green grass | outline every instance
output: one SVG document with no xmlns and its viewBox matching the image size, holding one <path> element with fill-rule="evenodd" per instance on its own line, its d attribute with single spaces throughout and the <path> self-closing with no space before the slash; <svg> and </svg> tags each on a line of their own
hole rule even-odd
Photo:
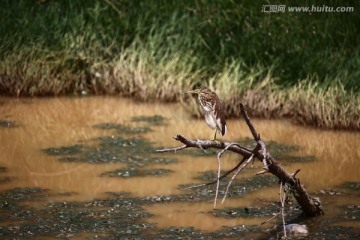
<svg viewBox="0 0 360 240">
<path fill-rule="evenodd" d="M 253 115 L 263 117 L 290 117 L 301 123 L 330 128 L 360 129 L 359 110 L 360 86 L 357 82 L 360 77 L 360 33 L 357 29 L 360 22 L 360 4 L 356 2 L 333 1 L 329 3 L 306 1 L 299 3 L 289 0 L 271 3 L 292 6 L 354 6 L 354 13 L 261 13 L 263 3 L 232 1 L 179 1 L 83 0 L 48 0 L 42 1 L 20 0 L 16 1 L 2 0 L 0 4 L 0 19 L 2 23 L 0 30 L 0 93 L 13 96 L 33 96 L 79 94 L 83 93 L 98 94 L 119 94 L 136 98 L 145 101 L 185 101 L 181 92 L 199 85 L 208 85 L 218 92 L 224 103 L 228 116 L 239 116 L 239 103 L 243 102 L 250 108 Z"/>
</svg>

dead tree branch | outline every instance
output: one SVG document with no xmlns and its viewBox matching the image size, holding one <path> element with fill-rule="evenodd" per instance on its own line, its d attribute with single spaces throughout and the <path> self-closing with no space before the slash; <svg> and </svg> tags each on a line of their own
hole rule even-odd
<svg viewBox="0 0 360 240">
<path fill-rule="evenodd" d="M 222 200 L 222 202 L 223 204 L 225 200 L 228 193 L 228 191 L 232 182 L 242 169 L 244 169 L 247 165 L 249 163 L 253 160 L 253 156 L 255 155 L 251 155 L 242 165 L 240 165 L 233 176 L 230 180 L 227 186 L 224 196 Z"/>
<path fill-rule="evenodd" d="M 286 230 L 285 215 L 284 217 L 285 213 L 284 215 L 285 208 L 286 194 L 284 188 L 284 183 L 282 182 L 280 182 L 280 189 L 279 193 L 281 208 L 280 212 L 281 212 L 282 221 L 283 225 L 284 238 L 287 239 Z"/>
<path fill-rule="evenodd" d="M 241 103 L 241 112 L 257 144 L 253 150 L 243 147 L 238 144 L 227 142 L 222 142 L 207 140 L 194 140 L 188 139 L 181 135 L 174 136 L 174 139 L 184 144 L 183 146 L 158 150 L 156 152 L 172 152 L 188 148 L 193 148 L 206 149 L 213 148 L 222 150 L 219 158 L 223 152 L 230 151 L 237 153 L 243 156 L 243 159 L 232 169 L 221 176 L 218 170 L 218 178 L 214 181 L 209 183 L 188 187 L 189 188 L 204 186 L 216 183 L 234 171 L 241 170 L 241 166 L 243 163 L 251 158 L 255 158 L 262 162 L 264 166 L 264 171 L 259 172 L 258 174 L 270 173 L 274 175 L 278 178 L 280 183 L 288 184 L 294 193 L 294 197 L 306 215 L 311 216 L 321 215 L 323 212 L 321 205 L 318 199 L 310 197 L 310 196 L 301 184 L 299 179 L 294 176 L 301 170 L 297 170 L 294 174 L 290 174 L 283 169 L 273 158 L 267 151 L 265 143 L 261 139 L 260 134 L 257 133 L 243 105 Z"/>
</svg>

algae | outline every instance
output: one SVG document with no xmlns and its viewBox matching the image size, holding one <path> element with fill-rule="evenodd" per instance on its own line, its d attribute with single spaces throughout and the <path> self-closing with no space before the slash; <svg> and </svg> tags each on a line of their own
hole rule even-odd
<svg viewBox="0 0 360 240">
<path fill-rule="evenodd" d="M 160 115 L 156 115 L 152 116 L 137 116 L 132 118 L 132 121 L 135 122 L 145 122 L 150 126 L 157 126 L 164 125 L 165 123 L 166 118 Z"/>
<path fill-rule="evenodd" d="M 64 146 L 56 148 L 47 148 L 42 151 L 49 155 L 57 156 L 59 161 L 66 162 L 84 162 L 94 164 L 123 163 L 127 164 L 129 167 L 118 169 L 113 171 L 102 173 L 101 176 L 130 178 L 128 177 L 161 176 L 169 174 L 173 171 L 167 169 L 141 169 L 144 167 L 152 165 L 167 164 L 177 163 L 177 160 L 172 158 L 162 158 L 154 155 L 155 149 L 149 141 L 141 138 L 140 135 L 152 130 L 150 128 L 132 127 L 131 128 L 121 124 L 111 123 L 103 123 L 92 126 L 96 128 L 111 130 L 116 130 L 115 135 L 96 138 L 97 146 L 93 147 L 85 143 L 81 144 L 77 144 L 70 146 Z M 143 121 L 162 122 L 164 118 L 157 115 L 153 117 L 143 118 L 136 118 L 135 121 Z M 126 137 L 122 134 L 136 134 L 140 134 L 139 137 Z"/>
<path fill-rule="evenodd" d="M 214 232 L 205 232 L 192 228 L 172 227 L 160 229 L 154 224 L 144 222 L 144 220 L 151 217 L 150 213 L 144 211 L 143 206 L 151 206 L 151 204 L 158 204 L 182 201 L 194 202 L 199 200 L 191 194 L 186 192 L 180 195 L 164 196 L 132 197 L 129 193 L 121 192 L 108 193 L 109 199 L 96 199 L 91 201 L 77 202 L 72 201 L 52 202 L 45 201 L 50 197 L 57 194 L 44 189 L 36 188 L 17 188 L 1 192 L 0 197 L 0 221 L 5 224 L 0 225 L 0 237 L 6 238 L 23 239 L 54 238 L 64 238 L 81 237 L 84 233 L 88 234 L 88 239 L 200 239 L 224 239 L 228 238 L 263 239 L 276 238 L 279 232 L 270 232 L 266 233 L 262 227 L 241 225 L 229 227 L 224 227 Z M 289 222 L 300 222 L 309 226 L 310 236 L 314 238 L 339 239 L 358 239 L 360 234 L 356 229 L 349 227 L 336 226 L 335 224 L 343 219 L 334 217 L 305 218 L 295 209 L 286 209 L 287 217 L 293 218 Z M 272 213 L 278 211 L 278 202 L 264 202 L 259 205 L 241 208 L 216 209 L 212 213 L 214 217 L 270 217 Z M 37 209 L 28 204 L 32 202 L 43 202 L 44 207 Z M 347 208 L 358 214 L 359 206 L 348 206 Z M 66 195 L 75 193 L 62 193 Z M 200 201 L 208 198 L 204 197 Z M 354 215 L 345 215 L 350 217 Z M 27 204 L 23 204 L 25 200 Z"/>
<path fill-rule="evenodd" d="M 0 120 L 0 127 L 4 127 L 9 128 L 17 127 L 18 126 L 15 122 L 6 120 Z"/>
<path fill-rule="evenodd" d="M 93 126 L 94 128 L 110 130 L 116 130 L 116 133 L 121 134 L 137 134 L 146 133 L 152 130 L 150 129 L 152 128 L 144 127 L 132 127 L 120 124 L 108 123 L 101 123 Z"/>
<path fill-rule="evenodd" d="M 187 190 L 182 188 L 189 185 L 179 186 L 182 194 L 135 197 L 128 193 L 122 192 L 107 192 L 108 198 L 81 202 L 70 201 L 54 202 L 48 202 L 49 197 L 70 196 L 77 194 L 73 192 L 55 193 L 45 189 L 35 188 L 17 188 L 0 193 L 0 237 L 23 239 L 54 238 L 66 238 L 81 237 L 85 234 L 88 239 L 219 239 L 233 238 L 256 239 L 270 239 L 276 233 L 267 233 L 259 226 L 242 226 L 224 227 L 214 232 L 205 232 L 192 228 L 171 227 L 164 229 L 160 229 L 154 224 L 144 222 L 153 216 L 144 210 L 144 206 L 150 206 L 154 204 L 169 204 L 179 202 L 201 202 L 213 200 L 215 193 L 215 185 Z M 108 122 L 93 127 L 105 129 L 115 130 L 115 136 L 108 136 L 96 138 L 97 146 L 84 143 L 52 148 L 43 149 L 44 153 L 57 157 L 58 161 L 73 162 L 85 162 L 91 164 L 126 163 L 126 167 L 102 173 L 102 177 L 124 177 L 162 176 L 173 172 L 171 170 L 159 168 L 151 169 L 145 167 L 161 164 L 165 165 L 176 163 L 177 159 L 169 158 L 161 158 L 154 154 L 155 150 L 152 143 L 141 137 L 142 131 L 117 131 L 125 126 Z M 286 210 L 287 216 L 294 221 L 309 225 L 315 225 L 319 228 L 310 229 L 310 236 L 322 238 L 340 239 L 349 238 L 360 238 L 359 233 L 351 228 L 338 227 L 331 225 L 341 220 L 359 221 L 359 205 L 346 205 L 338 218 L 317 218 L 317 220 L 301 218 L 301 211 L 292 205 L 288 205 Z M 263 202 L 240 208 L 229 208 L 213 210 L 209 213 L 215 217 L 235 218 L 240 217 L 270 217 L 279 210 L 279 204 L 275 202 Z M 236 178 L 229 190 L 229 196 L 240 199 L 245 194 L 278 184 L 276 177 L 266 175 L 256 176 L 244 178 L 240 177 Z M 290 159 L 293 151 L 299 151 L 298 147 L 282 145 L 275 142 L 269 142 L 269 147 L 279 158 Z M 205 182 L 213 181 L 216 177 L 216 171 L 200 172 L 196 179 L 200 179 Z M 216 155 L 216 150 L 196 151 L 183 152 L 179 154 L 202 155 Z M 133 119 L 134 122 L 146 122 L 150 124 L 162 122 L 161 118 L 155 117 Z M 228 182 L 225 178 L 220 184 L 219 198 L 223 195 Z M 358 191 L 359 183 L 349 183 L 346 187 Z M 246 139 L 242 142 L 249 147 L 254 147 L 254 142 L 250 139 Z M 31 202 L 42 203 L 43 207 L 39 209 L 31 206 Z M 125 133 L 139 133 L 138 137 L 126 137 Z M 0 173 L 6 172 L 6 168 L 0 166 Z"/>
<path fill-rule="evenodd" d="M 138 168 L 132 167 L 128 168 L 123 168 L 112 171 L 106 172 L 102 174 L 101 175 L 101 176 L 118 177 L 128 178 L 131 177 L 136 177 L 155 176 L 162 176 L 167 175 L 173 172 L 175 172 L 169 169 L 152 169 L 142 170 Z"/>
<path fill-rule="evenodd" d="M 65 146 L 57 148 L 48 148 L 43 150 L 46 154 L 55 156 L 64 155 L 73 155 L 77 154 L 81 152 L 84 146 L 82 145 L 77 144 L 75 145 L 69 146 Z"/>
</svg>

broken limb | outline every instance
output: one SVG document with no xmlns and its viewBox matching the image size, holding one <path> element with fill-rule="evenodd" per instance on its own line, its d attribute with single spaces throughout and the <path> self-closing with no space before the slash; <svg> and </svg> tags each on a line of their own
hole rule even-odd
<svg viewBox="0 0 360 240">
<path fill-rule="evenodd" d="M 180 135 L 175 136 L 174 139 L 185 145 L 179 147 L 157 150 L 157 152 L 172 152 L 181 150 L 187 148 L 194 148 L 207 149 L 212 148 L 222 150 L 218 153 L 222 152 L 218 158 L 226 151 L 230 151 L 242 155 L 243 159 L 233 168 L 220 177 L 219 173 L 216 180 L 209 183 L 192 186 L 187 188 L 199 187 L 217 183 L 231 173 L 238 170 L 241 171 L 241 165 L 251 157 L 260 161 L 264 166 L 264 171 L 257 173 L 260 174 L 271 173 L 279 179 L 279 182 L 289 185 L 294 197 L 304 212 L 308 216 L 314 216 L 323 214 L 323 212 L 320 201 L 316 198 L 311 197 L 300 182 L 300 178 L 296 178 L 296 174 L 301 170 L 297 170 L 294 174 L 287 173 L 274 159 L 267 150 L 265 144 L 261 139 L 260 134 L 257 133 L 248 116 L 243 105 L 241 103 L 241 112 L 257 144 L 255 148 L 251 150 L 238 144 L 227 142 L 222 142 L 207 140 L 192 140 Z"/>
</svg>

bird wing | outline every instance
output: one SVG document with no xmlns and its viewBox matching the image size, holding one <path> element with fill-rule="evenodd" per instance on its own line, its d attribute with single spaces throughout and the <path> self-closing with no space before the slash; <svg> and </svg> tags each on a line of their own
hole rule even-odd
<svg viewBox="0 0 360 240">
<path fill-rule="evenodd" d="M 222 135 L 225 135 L 227 130 L 227 127 L 226 122 L 224 118 L 225 117 L 220 117 L 222 118 L 217 118 L 217 124 L 219 131 L 219 133 L 220 131 Z"/>
<path fill-rule="evenodd" d="M 216 99 L 217 97 L 217 101 L 214 101 L 214 107 L 216 119 L 217 124 L 219 131 L 222 135 L 225 135 L 227 128 L 225 119 L 223 110 L 221 104 L 220 100 L 216 94 L 215 97 Z"/>
</svg>

